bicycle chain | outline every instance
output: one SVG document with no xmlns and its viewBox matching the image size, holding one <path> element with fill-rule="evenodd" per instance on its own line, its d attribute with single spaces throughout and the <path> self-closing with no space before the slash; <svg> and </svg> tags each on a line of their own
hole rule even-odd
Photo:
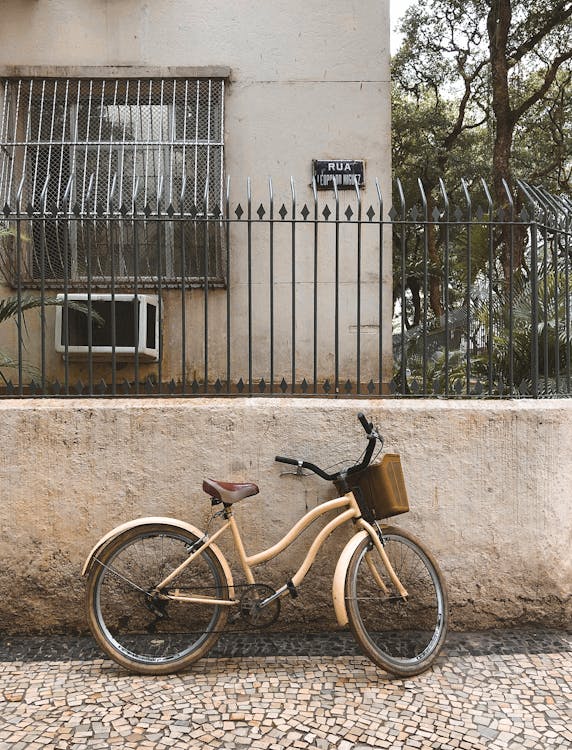
<svg viewBox="0 0 572 750">
<path fill-rule="evenodd" d="M 221 630 L 208 631 L 215 633 L 248 633 L 254 628 L 264 629 L 274 624 L 279 618 L 281 606 L 278 599 L 261 609 L 256 609 L 256 603 L 276 593 L 274 588 L 268 585 L 259 583 L 251 584 L 246 583 L 233 585 L 234 590 L 241 589 L 245 592 L 239 597 L 237 607 L 233 609 L 229 621 L 231 626 L 240 619 L 249 624 L 251 628 L 238 629 L 234 628 L 230 630 L 225 627 Z M 220 592 L 220 589 L 210 586 L 188 588 L 179 587 L 178 591 L 183 594 L 187 592 L 192 593 Z M 164 613 L 156 622 L 169 617 L 168 613 Z M 196 635 L 207 631 L 188 631 Z M 250 592 L 254 592 L 253 597 Z"/>
</svg>

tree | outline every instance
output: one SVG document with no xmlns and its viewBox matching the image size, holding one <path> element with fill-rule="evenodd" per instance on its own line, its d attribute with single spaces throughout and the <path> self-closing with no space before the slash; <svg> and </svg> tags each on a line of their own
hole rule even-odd
<svg viewBox="0 0 572 750">
<path fill-rule="evenodd" d="M 558 74 L 554 83 L 547 95 L 533 105 L 520 122 L 516 133 L 512 156 L 516 171 L 531 184 L 541 184 L 552 194 L 572 194 L 572 70 L 562 69 Z"/>
<path fill-rule="evenodd" d="M 557 103 L 559 91 L 564 107 L 571 96 L 565 92 L 570 82 L 572 0 L 558 0 L 548 3 L 537 0 L 434 0 L 429 6 L 420 0 L 406 13 L 401 30 L 404 34 L 404 42 L 394 60 L 393 71 L 396 85 L 413 106 L 428 98 L 432 99 L 434 112 L 441 111 L 445 100 L 453 109 L 447 126 L 441 129 L 431 166 L 432 170 L 443 175 L 447 170 L 467 131 L 480 128 L 490 140 L 491 151 L 490 170 L 495 201 L 500 206 L 507 206 L 507 190 L 514 194 L 515 177 L 523 176 L 515 159 L 515 139 L 521 140 L 534 110 L 548 102 Z M 505 278 L 523 263 L 523 237 L 510 244 L 505 236 L 500 248 Z M 559 143 L 561 155 L 564 132 L 554 124 L 546 132 Z M 553 168 L 563 170 L 562 160 Z"/>
<path fill-rule="evenodd" d="M 570 38 L 572 10 L 572 0 L 559 0 L 553 3 L 539 2 L 535 0 L 488 0 L 487 35 L 489 47 L 491 83 L 491 103 L 495 124 L 495 134 L 493 156 L 493 176 L 496 196 L 502 196 L 502 179 L 512 188 L 511 155 L 515 129 L 524 116 L 540 101 L 549 94 L 557 79 L 558 73 L 572 57 Z"/>
<path fill-rule="evenodd" d="M 396 83 L 393 90 L 392 116 L 393 120 L 393 161 L 401 173 L 418 177 L 427 201 L 427 215 L 432 218 L 438 199 L 439 178 L 443 177 L 447 185 L 460 187 L 462 177 L 471 182 L 488 170 L 486 131 L 482 128 L 469 125 L 459 128 L 456 122 L 456 102 L 437 94 L 434 89 L 418 90 L 414 100 Z M 442 287 L 442 262 L 440 252 L 441 239 L 437 224 L 431 224 L 427 227 L 428 281 L 429 308 L 436 319 L 444 313 Z M 416 301 L 416 309 L 420 310 L 420 277 L 424 272 L 422 238 L 410 231 L 407 238 L 408 254 L 407 285 Z M 404 185 L 406 205 L 412 206 L 420 201 L 420 191 L 416 182 L 408 180 Z M 420 321 L 418 312 L 410 322 L 414 326 Z M 395 250 L 399 251 L 400 239 L 398 235 Z"/>
</svg>

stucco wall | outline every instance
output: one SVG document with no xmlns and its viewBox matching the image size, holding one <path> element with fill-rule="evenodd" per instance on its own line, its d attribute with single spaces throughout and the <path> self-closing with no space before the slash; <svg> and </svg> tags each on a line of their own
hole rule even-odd
<svg viewBox="0 0 572 750">
<path fill-rule="evenodd" d="M 253 177 L 253 190 L 267 192 L 267 176 L 285 177 L 283 188 L 288 195 L 290 175 L 309 179 L 312 158 L 367 158 L 369 175 L 388 179 L 390 172 L 390 105 L 389 0 L 331 0 L 328 4 L 299 1 L 258 0 L 231 5 L 225 0 L 214 0 L 207 5 L 196 0 L 174 0 L 158 3 L 139 0 L 95 0 L 86 4 L 70 0 L 35 1 L 3 0 L 1 12 L 0 37 L 0 68 L 24 75 L 30 66 L 56 66 L 72 68 L 83 67 L 110 67 L 110 75 L 126 75 L 131 66 L 177 75 L 177 68 L 203 67 L 205 76 L 214 65 L 231 68 L 226 104 L 226 171 L 238 179 Z M 370 181 L 371 191 L 375 200 L 375 189 Z"/>
<path fill-rule="evenodd" d="M 448 578 L 453 628 L 464 629 L 533 623 L 557 626 L 569 624 L 571 614 L 572 550 L 572 402 L 327 401 L 286 399 L 142 400 L 0 401 L 3 449 L 0 459 L 1 527 L 0 630 L 7 632 L 84 630 L 82 562 L 96 540 L 115 525 L 141 515 L 174 515 L 203 527 L 211 509 L 201 489 L 202 478 L 257 481 L 262 493 L 237 505 L 237 517 L 248 538 L 247 553 L 257 551 L 266 543 L 274 543 L 305 510 L 333 493 L 322 480 L 281 474 L 289 467 L 273 463 L 275 453 L 307 458 L 325 466 L 361 452 L 364 437 L 355 415 L 362 410 L 378 424 L 386 437 L 386 449 L 402 454 L 412 510 L 395 521 L 413 530 L 434 552 Z M 349 533 L 341 529 L 327 544 L 324 554 L 312 569 L 298 599 L 284 602 L 282 625 L 287 628 L 319 629 L 336 627 L 330 600 L 331 577 L 338 551 Z M 280 586 L 301 560 L 308 541 L 304 538 L 282 558 L 260 570 L 259 580 Z"/>
</svg>

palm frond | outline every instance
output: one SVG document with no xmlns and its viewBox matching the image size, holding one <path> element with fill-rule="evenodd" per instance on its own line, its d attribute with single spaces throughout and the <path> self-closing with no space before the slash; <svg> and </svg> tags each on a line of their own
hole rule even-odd
<svg viewBox="0 0 572 750">
<path fill-rule="evenodd" d="M 4 322 L 17 316 L 19 312 L 24 312 L 28 310 L 45 306 L 60 306 L 64 304 L 64 300 L 53 297 L 47 298 L 36 297 L 31 295 L 20 297 L 15 295 L 10 297 L 0 300 L 0 323 Z M 69 309 L 73 309 L 83 313 L 88 314 L 88 306 L 84 303 L 68 300 L 67 305 Z M 93 319 L 97 325 L 102 325 L 104 320 L 96 311 L 92 309 L 91 314 Z"/>
</svg>

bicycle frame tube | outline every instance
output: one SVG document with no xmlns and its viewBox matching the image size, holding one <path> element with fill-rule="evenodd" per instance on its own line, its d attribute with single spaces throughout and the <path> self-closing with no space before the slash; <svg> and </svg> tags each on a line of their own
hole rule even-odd
<svg viewBox="0 0 572 750">
<path fill-rule="evenodd" d="M 348 495 L 328 501 L 319 505 L 306 513 L 281 540 L 271 547 L 250 557 L 245 554 L 238 527 L 235 520 L 231 518 L 234 539 L 241 559 L 241 563 L 246 576 L 249 569 L 274 558 L 283 551 L 299 537 L 301 533 L 319 517 L 330 511 L 342 508 L 348 508 L 352 512 L 348 515 L 348 511 L 336 518 L 330 523 L 339 522 L 334 525 L 332 530 L 353 517 L 359 517 L 360 512 L 353 494 L 349 493 Z M 317 537 L 318 539 L 331 524 L 328 524 Z"/>
<path fill-rule="evenodd" d="M 302 564 L 290 581 L 295 586 L 299 586 L 313 563 L 323 543 L 334 530 L 348 521 L 362 515 L 352 492 L 342 497 L 328 501 L 307 512 L 278 543 L 263 551 L 251 556 L 246 554 L 239 528 L 229 507 L 226 512 L 228 520 L 210 537 L 179 566 L 167 577 L 157 585 L 156 590 L 160 591 L 171 583 L 201 552 L 204 548 L 209 546 L 230 528 L 241 565 L 248 583 L 255 583 L 252 568 L 275 557 L 293 543 L 308 526 L 319 517 L 333 510 L 347 508 L 344 512 L 332 519 L 316 536 Z M 236 603 L 236 600 L 224 600 L 199 596 L 186 596 L 175 590 L 165 598 L 196 602 L 227 605 Z M 288 592 L 286 585 L 278 592 L 280 596 Z"/>
<path fill-rule="evenodd" d="M 203 542 L 191 555 L 168 576 L 159 583 L 155 588 L 159 591 L 170 583 L 196 558 L 204 548 L 212 545 L 218 537 L 222 535 L 229 526 L 231 522 L 227 522 L 214 534 L 210 537 L 206 538 L 204 537 L 199 541 Z"/>
<path fill-rule="evenodd" d="M 356 519 L 359 527 L 368 533 L 379 553 L 385 567 L 400 596 L 407 599 L 407 592 L 401 583 L 391 564 L 375 529 L 361 517 L 360 509 L 351 491 L 345 496 L 328 501 L 311 510 L 303 516 L 281 540 L 271 547 L 251 556 L 246 554 L 238 525 L 233 516 L 231 506 L 226 509 L 227 521 L 211 537 L 202 539 L 202 544 L 179 566 L 167 577 L 156 586 L 158 593 L 175 579 L 201 552 L 203 548 L 208 547 L 230 528 L 234 543 L 248 584 L 255 584 L 252 568 L 274 558 L 292 544 L 309 525 L 319 517 L 333 510 L 347 509 L 327 523 L 314 539 L 300 567 L 287 584 L 262 603 L 264 604 L 289 592 L 289 586 L 299 587 L 312 565 L 322 545 L 335 529 L 352 519 Z M 187 596 L 176 589 L 168 594 L 163 595 L 165 598 L 197 603 L 205 603 L 215 605 L 232 606 L 238 603 L 237 599 L 220 599 L 202 596 Z M 366 558 L 375 580 L 385 589 L 384 585 L 371 560 Z"/>
</svg>

